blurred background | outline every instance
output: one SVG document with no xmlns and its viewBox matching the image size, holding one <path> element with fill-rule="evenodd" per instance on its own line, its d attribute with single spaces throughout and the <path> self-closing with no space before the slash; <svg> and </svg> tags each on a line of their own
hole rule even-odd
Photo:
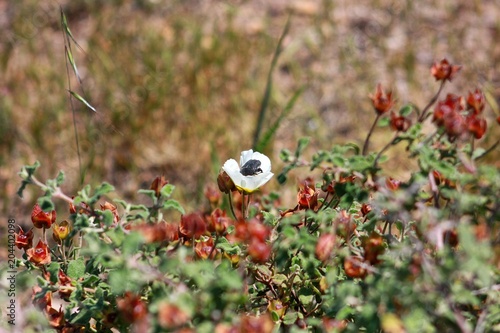
<svg viewBox="0 0 500 333">
<path fill-rule="evenodd" d="M 37 173 L 39 179 L 53 178 L 63 169 L 68 177 L 62 189 L 69 195 L 75 195 L 82 182 L 76 145 L 72 111 L 68 96 L 68 79 L 59 4 L 64 9 L 73 36 L 82 49 L 73 46 L 72 52 L 82 80 L 82 91 L 70 70 L 70 87 L 86 98 L 97 109 L 95 114 L 76 100 L 75 119 L 80 144 L 83 183 L 95 186 L 104 180 L 116 186 L 118 197 L 135 201 L 138 188 L 148 188 L 155 176 L 162 175 L 177 187 L 175 196 L 189 211 L 204 203 L 203 190 L 207 184 L 214 184 L 218 168 L 228 158 L 239 158 L 240 152 L 251 147 L 272 58 L 289 14 L 290 28 L 283 42 L 283 50 L 273 71 L 273 84 L 263 128 L 276 119 L 292 96 L 300 89 L 304 90 L 265 151 L 271 158 L 275 174 L 280 172 L 279 151 L 284 148 L 294 150 L 298 137 L 311 136 L 310 155 L 317 149 L 328 149 L 335 143 L 354 142 L 361 145 L 375 117 L 368 96 L 379 82 L 395 92 L 398 108 L 410 101 L 423 108 L 440 86 L 429 73 L 432 63 L 445 57 L 463 67 L 456 79 L 445 87 L 442 97 L 449 92 L 465 95 L 477 87 L 483 89 L 489 102 L 485 112 L 489 129 L 479 145 L 487 147 L 498 139 L 500 131 L 495 119 L 500 113 L 500 7 L 497 0 L 472 1 L 328 0 L 265 0 L 243 1 L 182 0 L 44 1 L 32 0 L 0 1 L 0 216 L 13 216 L 22 224 L 29 222 L 29 213 L 41 190 L 30 186 L 22 200 L 15 194 L 21 182 L 17 174 L 22 165 L 39 160 L 42 166 Z M 393 135 L 379 128 L 373 136 L 372 149 L 382 148 Z M 392 176 L 404 177 L 412 167 L 403 163 L 385 166 Z M 279 186 L 274 178 L 264 191 L 278 190 Z M 388 154 L 400 154 L 402 147 L 390 150 Z M 488 158 L 498 164 L 497 151 Z M 62 219 L 67 215 L 66 206 L 61 205 Z"/>
</svg>

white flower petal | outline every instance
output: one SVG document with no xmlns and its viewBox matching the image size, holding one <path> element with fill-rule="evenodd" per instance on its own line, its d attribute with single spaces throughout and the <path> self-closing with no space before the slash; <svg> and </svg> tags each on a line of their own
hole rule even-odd
<svg viewBox="0 0 500 333">
<path fill-rule="evenodd" d="M 252 149 L 249 150 L 241 152 L 240 161 L 240 166 L 242 166 L 248 161 L 251 159 L 253 159 L 253 155 L 254 153 Z"/>
<path fill-rule="evenodd" d="M 254 152 L 252 155 L 251 159 L 255 159 L 260 161 L 261 162 L 261 166 L 260 167 L 263 172 L 263 173 L 270 172 L 271 168 L 271 162 L 269 158 L 265 155 L 261 153 L 257 152 Z"/>
<path fill-rule="evenodd" d="M 243 176 L 240 171 L 240 169 L 235 159 L 228 159 L 224 164 L 222 168 L 229 176 L 232 180 L 235 185 L 241 184 L 241 180 Z"/>
<path fill-rule="evenodd" d="M 275 175 L 271 172 L 271 161 L 267 156 L 258 152 L 253 152 L 253 150 L 242 151 L 240 158 L 240 166 L 234 159 L 230 159 L 225 162 L 222 168 L 229 176 L 239 190 L 247 193 L 251 193 L 255 191 L 270 180 Z M 261 167 L 262 173 L 250 176 L 244 176 L 241 172 L 240 167 L 250 160 L 257 160 L 261 162 Z"/>
</svg>

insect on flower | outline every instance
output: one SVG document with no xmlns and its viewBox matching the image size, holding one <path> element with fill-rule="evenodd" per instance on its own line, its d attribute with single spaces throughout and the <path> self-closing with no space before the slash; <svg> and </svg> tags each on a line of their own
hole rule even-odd
<svg viewBox="0 0 500 333">
<path fill-rule="evenodd" d="M 230 178 L 238 190 L 244 193 L 251 193 L 255 191 L 260 187 L 266 183 L 273 177 L 273 173 L 271 171 L 271 162 L 269 158 L 263 154 L 252 150 L 248 150 L 241 153 L 239 166 L 236 160 L 230 159 L 225 162 L 222 169 Z"/>
<path fill-rule="evenodd" d="M 261 163 L 261 161 L 254 159 L 252 159 L 248 161 L 240 168 L 240 173 L 245 176 L 254 176 L 258 174 L 263 172 L 261 168 L 260 169 Z"/>
</svg>

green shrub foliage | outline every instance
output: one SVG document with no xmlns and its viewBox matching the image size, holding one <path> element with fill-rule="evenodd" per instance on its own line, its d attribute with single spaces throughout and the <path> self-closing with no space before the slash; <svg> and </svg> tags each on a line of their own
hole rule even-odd
<svg viewBox="0 0 500 333">
<path fill-rule="evenodd" d="M 433 65 L 432 73 L 441 86 L 438 92 L 422 110 L 414 104 L 402 105 L 398 112 L 393 95 L 379 86 L 371 97 L 375 112 L 365 117 L 375 120 L 362 148 L 354 144 L 336 145 L 328 150 L 308 151 L 308 139 L 300 140 L 295 150 L 282 150 L 280 157 L 285 165 L 275 178 L 283 185 L 281 189 L 297 186 L 289 180 L 297 168 L 308 169 L 311 176 L 299 181 L 296 204 L 282 208 L 279 192 L 247 194 L 225 187 L 226 195 L 209 186 L 205 193 L 211 208 L 189 213 L 173 198 L 174 185 L 159 177 L 153 181 L 151 188 L 138 191 L 146 197 L 145 204 L 136 204 L 116 199 L 113 186 L 105 183 L 95 189 L 85 186 L 73 197 L 62 192 L 64 174 L 43 182 L 34 177 L 39 164 L 23 167 L 21 194 L 26 185 L 39 186 L 44 192 L 33 212 L 32 219 L 41 232 L 18 231 L 16 245 L 25 252 L 17 262 L 20 270 L 35 273 L 33 302 L 47 318 L 47 326 L 59 332 L 163 331 L 186 332 L 485 332 L 500 331 L 500 227 L 500 171 L 484 158 L 498 146 L 498 141 L 490 147 L 480 148 L 482 136 L 487 136 L 484 96 L 479 89 L 463 97 L 451 94 L 440 96 L 442 87 L 460 69 L 444 60 Z M 406 149 L 396 159 L 415 166 L 404 180 L 391 177 L 389 149 L 398 144 Z M 373 131 L 388 131 L 392 137 L 380 151 L 371 152 L 369 145 Z M 64 199 L 69 207 L 53 205 L 53 198 Z M 62 307 L 55 305 L 55 298 L 62 300 Z"/>
</svg>

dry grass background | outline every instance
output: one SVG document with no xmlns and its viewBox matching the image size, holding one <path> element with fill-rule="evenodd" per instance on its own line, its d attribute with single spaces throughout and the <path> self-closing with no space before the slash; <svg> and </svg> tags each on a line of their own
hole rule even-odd
<svg viewBox="0 0 500 333">
<path fill-rule="evenodd" d="M 189 208 L 198 207 L 203 200 L 203 186 L 215 180 L 217 164 L 250 147 L 272 54 L 290 11 L 291 27 L 276 69 L 267 122 L 273 120 L 296 90 L 304 86 L 304 93 L 278 131 L 271 149 L 266 152 L 279 169 L 278 153 L 283 148 L 294 149 L 298 137 L 311 136 L 313 148 L 327 149 L 334 143 L 353 141 L 361 144 L 374 117 L 368 96 L 378 82 L 393 89 L 400 105 L 411 100 L 422 107 L 439 88 L 429 72 L 430 64 L 444 57 L 464 66 L 460 75 L 444 91 L 464 94 L 478 86 L 488 92 L 491 104 L 486 111 L 490 132 L 481 144 L 487 146 L 499 137 L 499 126 L 493 121 L 500 113 L 500 8 L 498 0 L 472 1 L 327 0 L 185 1 L 120 0 L 108 1 L 63 0 L 62 4 L 72 33 L 85 52 L 73 50 L 88 99 L 98 110 L 96 115 L 77 102 L 76 116 L 86 183 L 95 184 L 105 181 L 115 184 L 121 197 L 133 199 L 137 189 L 148 186 L 155 175 L 162 174 L 177 186 L 176 198 Z M 20 182 L 16 174 L 22 165 L 41 160 L 40 178 L 54 177 L 61 168 L 68 176 L 63 189 L 70 195 L 80 186 L 78 160 L 68 97 L 63 37 L 60 28 L 58 3 L 54 1 L 0 1 L 0 182 L 1 194 L 0 215 L 16 216 L 21 224 L 28 222 L 30 210 L 40 191 L 30 188 L 22 201 L 15 194 Z M 389 138 L 380 130 L 375 133 L 372 148 L 382 147 Z M 412 167 L 401 163 L 387 168 L 401 177 Z M 276 181 L 266 189 L 279 188 Z M 498 151 L 491 158 L 494 162 L 500 155 Z"/>
</svg>

